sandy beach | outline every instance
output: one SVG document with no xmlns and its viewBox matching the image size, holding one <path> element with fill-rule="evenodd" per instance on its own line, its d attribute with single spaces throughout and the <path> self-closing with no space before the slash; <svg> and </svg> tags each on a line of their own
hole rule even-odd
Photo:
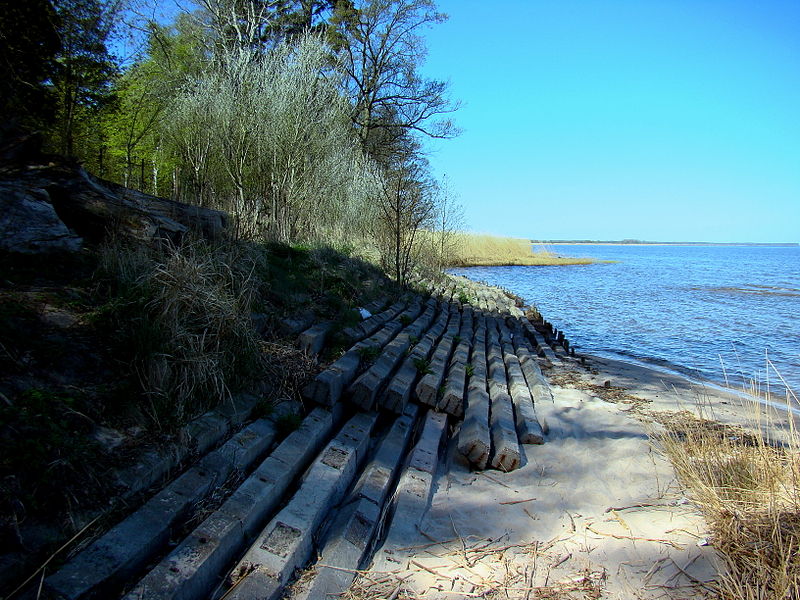
<svg viewBox="0 0 800 600">
<path fill-rule="evenodd" d="M 525 445 L 522 467 L 510 473 L 472 471 L 455 449 L 458 438 L 456 431 L 447 450 L 444 468 L 439 468 L 429 507 L 416 527 L 402 524 L 407 535 L 397 537 L 377 555 L 385 557 L 359 578 L 349 593 L 351 598 L 638 598 L 709 598 L 719 568 L 704 520 L 677 481 L 671 465 L 652 444 L 648 434 L 682 410 L 728 424 L 745 423 L 754 403 L 735 393 L 635 364 L 589 356 L 585 365 L 569 359 L 545 371 L 555 399 L 555 409 L 548 417 L 549 433 L 543 445 Z M 788 425 L 785 414 L 763 408 L 764 424 L 779 437 Z"/>
</svg>

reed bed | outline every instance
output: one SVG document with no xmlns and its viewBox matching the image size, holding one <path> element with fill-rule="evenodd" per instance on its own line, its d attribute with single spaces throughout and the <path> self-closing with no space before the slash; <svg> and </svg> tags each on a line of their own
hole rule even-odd
<svg viewBox="0 0 800 600">
<path fill-rule="evenodd" d="M 534 251 L 530 240 L 519 238 L 503 237 L 481 234 L 459 232 L 453 234 L 450 261 L 453 266 L 538 266 L 561 265 L 583 265 L 598 262 L 590 258 L 562 257 L 542 245 Z"/>
<path fill-rule="evenodd" d="M 763 406 L 753 403 L 749 422 L 742 428 L 724 425 L 683 412 L 661 420 L 666 432 L 657 436 L 657 443 L 673 464 L 680 482 L 704 515 L 712 534 L 711 541 L 724 565 L 719 581 L 719 596 L 727 600 L 796 600 L 800 598 L 800 446 L 792 422 L 788 431 L 783 431 L 779 442 L 770 438 L 774 426 L 765 415 Z"/>
</svg>

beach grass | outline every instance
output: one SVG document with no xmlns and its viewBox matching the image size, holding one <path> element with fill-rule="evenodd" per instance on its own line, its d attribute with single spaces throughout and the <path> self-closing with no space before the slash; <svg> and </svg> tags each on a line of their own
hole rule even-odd
<svg viewBox="0 0 800 600">
<path fill-rule="evenodd" d="M 453 237 L 450 262 L 452 266 L 543 266 L 566 265 L 585 265 L 600 262 L 594 259 L 583 257 L 567 257 L 558 255 L 545 246 L 541 246 L 534 250 L 530 240 L 521 238 L 514 238 L 464 232 L 457 232 Z"/>
<path fill-rule="evenodd" d="M 656 437 L 657 443 L 673 464 L 680 482 L 703 514 L 712 534 L 709 542 L 714 546 L 725 567 L 718 580 L 720 598 L 749 600 L 800 599 L 800 444 L 793 426 L 781 438 L 780 444 L 770 439 L 771 425 L 762 404 L 753 401 L 748 422 L 744 428 L 736 428 L 681 412 L 663 423 L 666 432 Z"/>
</svg>

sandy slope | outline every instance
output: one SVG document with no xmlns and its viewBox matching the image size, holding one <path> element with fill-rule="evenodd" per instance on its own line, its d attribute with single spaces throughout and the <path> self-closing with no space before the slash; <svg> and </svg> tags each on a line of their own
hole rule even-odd
<svg viewBox="0 0 800 600">
<path fill-rule="evenodd" d="M 695 410 L 699 402 L 705 415 L 724 422 L 740 422 L 751 409 L 735 394 L 689 382 L 684 378 L 617 361 L 591 358 L 585 367 L 570 361 L 547 372 L 557 405 L 544 446 L 525 446 L 523 466 L 513 473 L 472 472 L 455 451 L 457 431 L 447 451 L 445 468 L 440 468 L 430 507 L 416 531 L 392 550 L 397 563 L 391 572 L 371 572 L 358 580 L 350 595 L 365 597 L 460 598 L 706 598 L 716 571 L 713 548 L 706 544 L 705 523 L 681 491 L 670 465 L 650 444 L 646 429 L 659 426 L 652 422 L 652 415 L 662 411 Z"/>
</svg>

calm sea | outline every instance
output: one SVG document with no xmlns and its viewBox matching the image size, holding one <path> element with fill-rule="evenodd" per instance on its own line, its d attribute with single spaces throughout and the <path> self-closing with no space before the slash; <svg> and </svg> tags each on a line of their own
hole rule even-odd
<svg viewBox="0 0 800 600">
<path fill-rule="evenodd" d="M 455 269 L 451 272 L 506 288 L 523 297 L 568 337 L 577 351 L 653 364 L 686 374 L 738 386 L 755 379 L 763 390 L 766 382 L 780 386 L 779 373 L 796 393 L 800 393 L 800 247 L 716 246 L 559 245 L 552 248 L 561 255 L 586 256 L 618 263 L 581 266 L 545 267 L 479 267 Z"/>
</svg>

